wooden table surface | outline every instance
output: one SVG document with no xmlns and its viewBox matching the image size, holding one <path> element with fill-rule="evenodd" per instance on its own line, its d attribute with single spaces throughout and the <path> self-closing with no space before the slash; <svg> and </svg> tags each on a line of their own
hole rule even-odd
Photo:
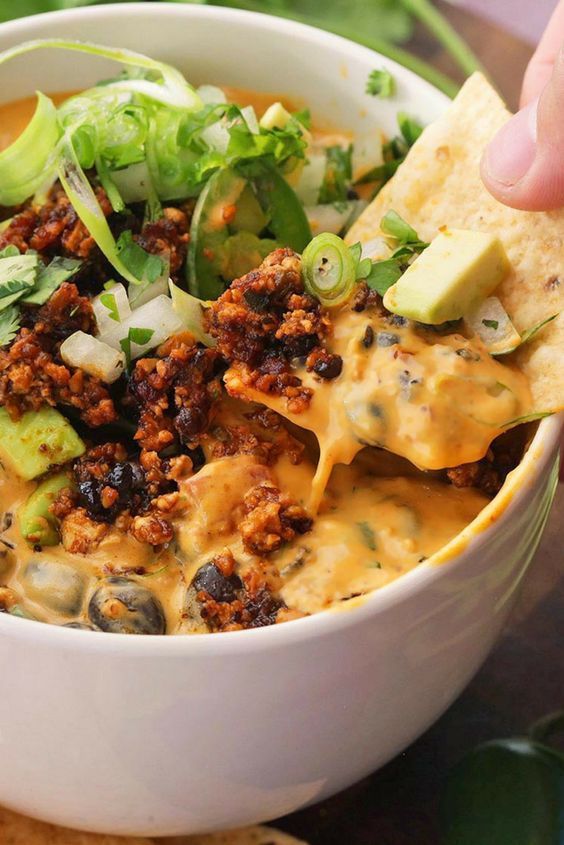
<svg viewBox="0 0 564 845">
<path fill-rule="evenodd" d="M 506 631 L 484 666 L 463 694 L 439 721 L 411 747 L 381 770 L 342 793 L 321 804 L 278 821 L 276 825 L 315 845 L 439 845 L 436 824 L 436 806 L 446 771 L 467 751 L 481 741 L 524 732 L 529 724 L 546 713 L 564 707 L 564 662 L 562 658 L 564 621 L 564 487 L 561 483 L 546 533 L 522 590 L 521 597 Z M 511 107 L 517 107 L 522 76 L 531 54 L 529 46 L 488 23 L 443 3 L 438 3 L 472 46 Z M 419 55 L 455 77 L 451 60 L 422 32 L 418 30 L 411 46 Z"/>
</svg>

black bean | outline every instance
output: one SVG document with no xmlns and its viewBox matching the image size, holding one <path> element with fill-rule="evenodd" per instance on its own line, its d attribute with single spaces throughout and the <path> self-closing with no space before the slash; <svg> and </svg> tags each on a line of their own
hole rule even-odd
<svg viewBox="0 0 564 845">
<path fill-rule="evenodd" d="M 283 345 L 284 356 L 289 359 L 306 357 L 313 348 L 317 345 L 319 341 L 316 334 L 303 334 L 284 338 Z"/>
<path fill-rule="evenodd" d="M 320 358 L 313 366 L 313 371 L 323 379 L 333 379 L 337 377 L 341 374 L 343 363 L 342 358 L 338 355 L 329 354 L 325 357 Z"/>
<path fill-rule="evenodd" d="M 198 434 L 205 430 L 208 424 L 209 420 L 207 409 L 198 405 L 194 405 L 181 408 L 174 420 L 174 426 L 178 433 L 182 442 L 184 443 L 188 442 Z"/>
<path fill-rule="evenodd" d="M 391 314 L 386 320 L 392 325 L 399 328 L 404 327 L 408 324 L 408 319 L 399 315 L 395 315 Z"/>
<path fill-rule="evenodd" d="M 369 324 L 366 328 L 363 338 L 361 342 L 364 347 L 368 349 L 372 346 L 374 339 L 374 330 Z"/>
<path fill-rule="evenodd" d="M 125 578 L 119 577 L 109 577 L 103 581 L 93 594 L 89 603 L 88 614 L 91 623 L 97 628 L 107 633 L 157 635 L 166 633 L 166 620 L 161 603 L 147 588 Z"/>
<path fill-rule="evenodd" d="M 392 346 L 398 344 L 400 339 L 398 335 L 394 333 L 386 332 L 378 332 L 376 336 L 376 341 L 378 346 L 383 347 L 387 347 Z"/>
<path fill-rule="evenodd" d="M 209 562 L 200 567 L 192 581 L 192 586 L 197 592 L 204 591 L 208 593 L 214 601 L 223 602 L 233 602 L 237 597 L 237 591 L 241 589 L 242 585 L 240 578 L 236 575 L 227 576 L 223 575 L 213 562 Z"/>
</svg>

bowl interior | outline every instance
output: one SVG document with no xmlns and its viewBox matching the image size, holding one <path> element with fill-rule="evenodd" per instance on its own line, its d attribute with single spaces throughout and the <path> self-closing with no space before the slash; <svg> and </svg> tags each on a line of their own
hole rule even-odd
<svg viewBox="0 0 564 845">
<path fill-rule="evenodd" d="M 373 161 L 380 148 L 380 131 L 392 136 L 397 130 L 396 114 L 403 110 L 427 124 L 440 113 L 448 101 L 444 95 L 403 67 L 365 48 L 315 29 L 269 16 L 204 6 L 129 3 L 121 5 L 102 6 L 44 15 L 0 26 L 0 50 L 27 39 L 53 37 L 73 38 L 136 50 L 178 66 L 192 83 L 226 84 L 290 97 L 301 107 L 310 106 L 315 123 L 324 127 L 343 127 L 352 130 L 359 145 Z M 57 50 L 32 53 L 11 61 L 0 69 L 0 102 L 31 95 L 37 88 L 47 93 L 84 87 L 115 74 L 119 68 L 115 63 Z M 393 73 L 397 84 L 397 95 L 387 101 L 365 94 L 368 72 L 377 67 L 386 67 Z"/>
<path fill-rule="evenodd" d="M 429 84 L 387 58 L 338 37 L 301 25 L 268 16 L 215 7 L 168 4 L 127 3 L 122 5 L 93 7 L 43 15 L 0 26 L 0 51 L 31 38 L 72 38 L 136 50 L 178 66 L 193 84 L 222 84 L 289 96 L 300 106 L 308 106 L 318 126 L 348 128 L 370 156 L 379 150 L 381 132 L 395 134 L 397 111 L 404 111 L 427 124 L 443 111 L 449 100 Z M 49 92 L 80 89 L 115 74 L 119 67 L 113 62 L 55 50 L 32 53 L 0 67 L 0 103 L 31 95 L 36 89 Z M 369 605 L 375 610 L 386 594 L 393 598 L 399 590 L 417 589 L 439 573 L 424 565 L 370 598 Z M 396 78 L 397 94 L 387 101 L 365 94 L 367 76 L 376 66 L 388 68 Z M 544 420 L 534 440 L 543 455 L 553 450 L 561 421 Z M 321 627 L 320 615 L 282 628 L 296 629 Z M 525 460 L 524 475 L 531 477 L 537 471 L 540 454 Z M 37 626 L 12 618 L 0 621 L 30 630 Z M 71 639 L 80 632 L 53 629 L 50 634 Z M 267 638 L 281 633 L 264 630 L 253 633 Z M 101 639 L 108 643 L 115 637 L 107 635 Z M 239 638 L 229 634 L 233 645 Z M 486 515 L 477 520 L 485 523 Z"/>
</svg>

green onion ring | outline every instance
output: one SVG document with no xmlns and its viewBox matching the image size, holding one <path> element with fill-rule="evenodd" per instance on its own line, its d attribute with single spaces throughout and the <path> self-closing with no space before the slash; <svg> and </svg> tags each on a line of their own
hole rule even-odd
<svg viewBox="0 0 564 845">
<path fill-rule="evenodd" d="M 306 248 L 302 256 L 302 267 L 306 292 L 318 299 L 325 307 L 335 307 L 350 298 L 356 281 L 356 270 L 355 261 L 348 247 L 340 237 L 330 233 L 322 233 L 314 238 Z"/>
</svg>

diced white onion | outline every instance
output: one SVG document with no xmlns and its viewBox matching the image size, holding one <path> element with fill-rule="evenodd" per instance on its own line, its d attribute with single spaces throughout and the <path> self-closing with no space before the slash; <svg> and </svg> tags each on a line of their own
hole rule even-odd
<svg viewBox="0 0 564 845">
<path fill-rule="evenodd" d="M 481 338 L 491 355 L 501 355 L 510 353 L 520 345 L 521 337 L 515 328 L 504 307 L 499 299 L 494 296 L 487 298 L 471 313 L 465 316 L 465 323 Z"/>
<path fill-rule="evenodd" d="M 345 203 L 333 204 L 324 204 L 313 206 L 305 206 L 305 212 L 309 222 L 313 236 L 325 232 L 338 234 L 350 224 L 359 207 L 360 200 L 352 200 Z"/>
<path fill-rule="evenodd" d="M 132 309 L 134 310 L 145 304 L 158 296 L 168 292 L 168 275 L 164 275 L 152 283 L 144 283 L 140 285 L 130 285 L 128 291 L 129 301 Z"/>
<path fill-rule="evenodd" d="M 144 161 L 129 166 L 123 169 L 112 171 L 111 176 L 114 183 L 121 196 L 126 204 L 145 201 L 148 197 L 150 186 L 150 175 L 146 162 Z"/>
<path fill-rule="evenodd" d="M 252 106 L 248 106 L 241 109 L 241 113 L 246 123 L 249 130 L 252 134 L 260 134 L 260 129 L 258 120 L 254 109 Z"/>
<path fill-rule="evenodd" d="M 230 135 L 227 127 L 224 122 L 219 121 L 205 128 L 201 133 L 201 137 L 210 149 L 215 150 L 221 153 L 226 153 L 230 139 Z"/>
<path fill-rule="evenodd" d="M 99 336 L 113 329 L 119 323 L 110 316 L 111 312 L 101 299 L 101 298 L 110 293 L 114 298 L 114 302 L 118 313 L 119 321 L 125 320 L 131 313 L 131 309 L 126 289 L 123 284 L 119 283 L 114 285 L 109 289 L 97 296 L 92 301 L 92 305 L 97 325 Z"/>
<path fill-rule="evenodd" d="M 182 320 L 185 326 L 194 336 L 196 340 L 209 347 L 216 345 L 216 341 L 211 336 L 205 332 L 203 324 L 204 304 L 201 300 L 185 291 L 177 286 L 170 279 L 169 284 L 173 307 L 176 312 Z"/>
<path fill-rule="evenodd" d="M 197 88 L 197 92 L 204 104 L 209 105 L 227 103 L 227 97 L 221 88 L 211 85 L 203 85 Z"/>
<path fill-rule="evenodd" d="M 301 172 L 299 180 L 295 187 L 296 194 L 305 206 L 315 206 L 318 202 L 320 190 L 324 179 L 326 167 L 326 156 L 325 152 L 311 152 L 308 156 L 308 160 L 305 164 Z"/>
<path fill-rule="evenodd" d="M 170 298 L 164 295 L 160 295 L 136 309 L 126 320 L 114 326 L 110 331 L 99 337 L 102 341 L 115 349 L 121 349 L 120 342 L 128 337 L 130 329 L 151 329 L 153 333 L 149 341 L 145 344 L 131 343 L 131 359 L 136 358 L 144 354 L 149 350 L 159 345 L 173 335 L 179 333 L 185 328 L 182 320 L 174 309 Z"/>
<path fill-rule="evenodd" d="M 64 362 L 69 366 L 78 368 L 108 384 L 115 382 L 124 373 L 125 363 L 125 356 L 122 351 L 118 351 L 93 336 L 81 331 L 77 331 L 66 339 L 60 347 L 60 355 Z"/>
</svg>

